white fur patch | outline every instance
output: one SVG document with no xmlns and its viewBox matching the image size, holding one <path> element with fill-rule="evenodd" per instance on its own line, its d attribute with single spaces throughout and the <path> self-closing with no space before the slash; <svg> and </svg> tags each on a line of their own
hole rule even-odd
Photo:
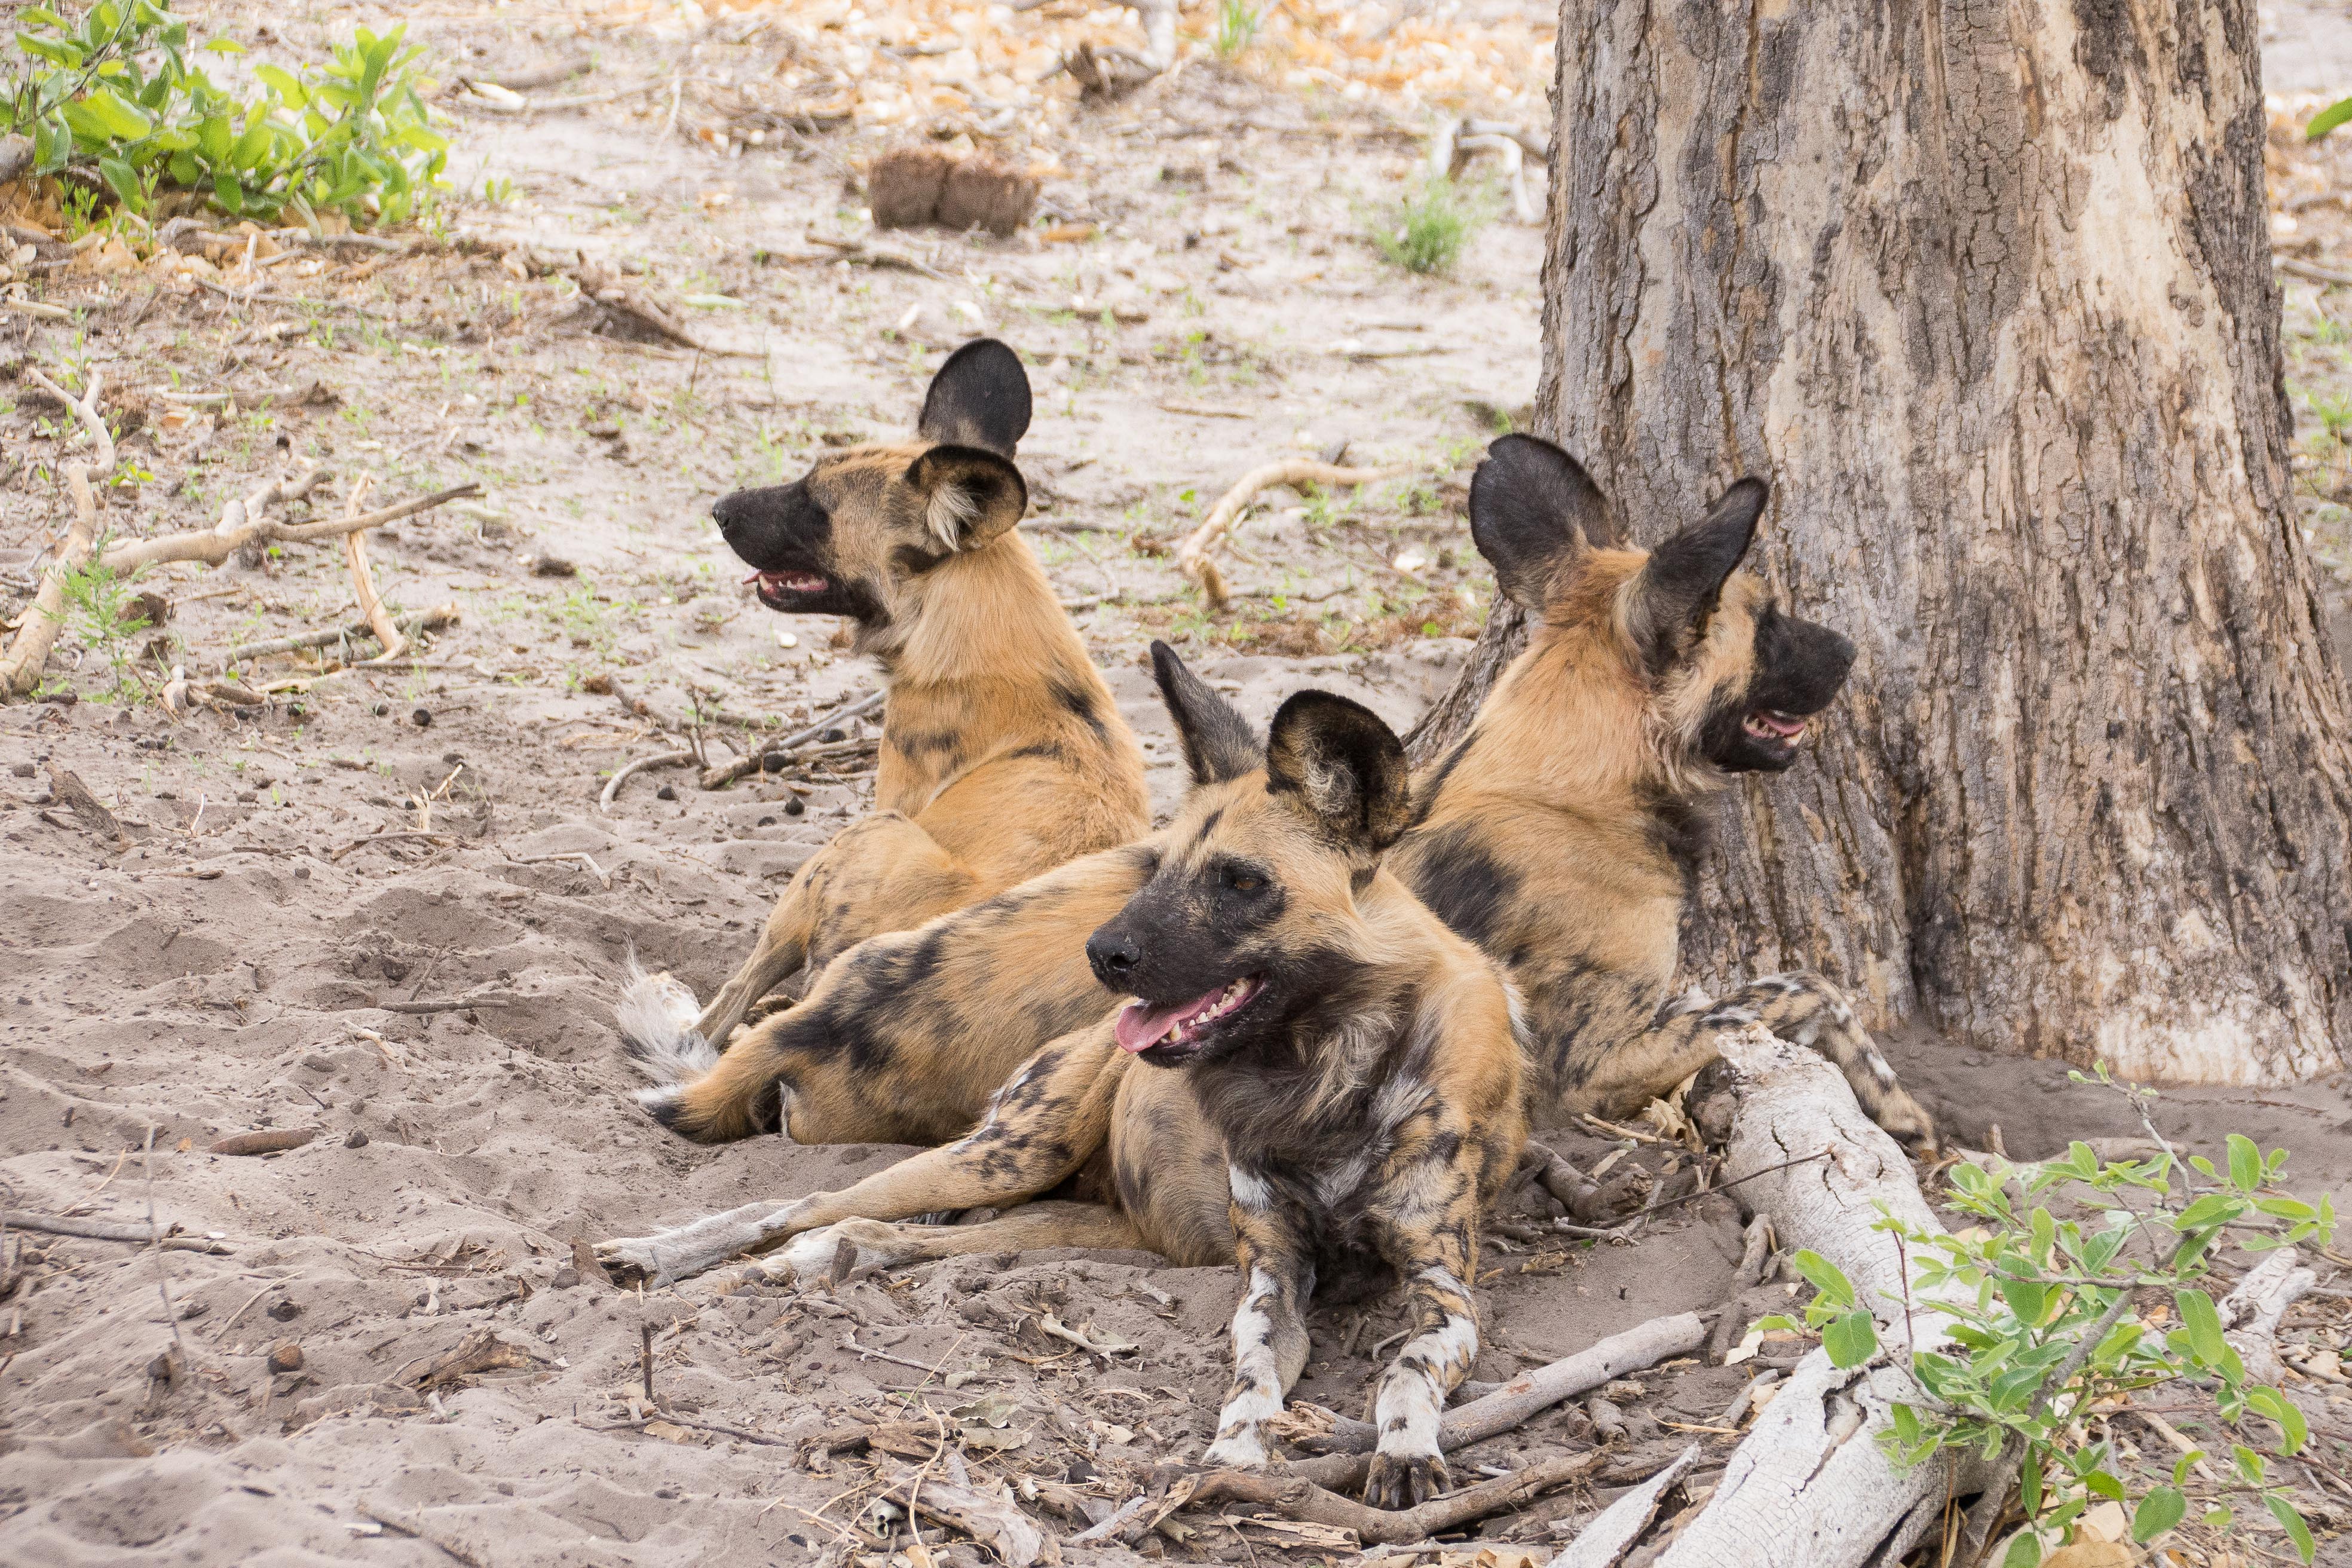
<svg viewBox="0 0 2352 1568">
<path fill-rule="evenodd" d="M 690 990 L 667 972 L 646 974 L 632 954 L 628 962 L 627 978 L 614 1010 L 615 1023 L 625 1040 L 627 1053 L 646 1075 L 659 1083 L 673 1084 L 699 1078 L 718 1064 L 719 1053 L 695 1030 L 701 1012 Z"/>
<path fill-rule="evenodd" d="M 951 482 L 943 482 L 933 489 L 927 510 L 927 522 L 931 531 L 950 551 L 959 550 L 963 541 L 963 529 L 979 512 L 978 501 L 969 491 Z"/>
<path fill-rule="evenodd" d="M 1270 1207 L 1274 1201 L 1274 1194 L 1269 1185 L 1260 1177 L 1237 1166 L 1229 1165 L 1229 1184 L 1232 1197 L 1235 1203 L 1247 1209 L 1263 1210 Z"/>
<path fill-rule="evenodd" d="M 1401 1364 L 1410 1357 L 1437 1369 L 1466 1371 L 1477 1356 L 1479 1339 L 1475 1320 L 1449 1312 L 1440 1327 L 1408 1342 L 1382 1383 L 1374 1415 L 1380 1429 L 1379 1452 L 1403 1457 L 1423 1457 L 1438 1453 L 1437 1436 L 1448 1379 Z M 1440 1290 L 1463 1294 L 1460 1279 L 1441 1266 L 1421 1270 L 1420 1279 Z"/>
<path fill-rule="evenodd" d="M 1276 1281 L 1261 1268 L 1252 1268 L 1248 1286 L 1233 1319 L 1232 1331 L 1236 1383 L 1242 1387 L 1220 1412 L 1218 1436 L 1205 1457 L 1210 1463 L 1244 1467 L 1262 1466 L 1267 1456 L 1258 1426 L 1280 1413 L 1283 1406 L 1280 1376 L 1272 1347 L 1273 1320 L 1260 1304 L 1276 1293 Z"/>
<path fill-rule="evenodd" d="M 804 1281 L 823 1278 L 828 1274 L 841 1244 L 836 1226 L 825 1226 L 805 1232 L 788 1242 L 781 1252 L 782 1260 L 790 1267 L 795 1279 Z"/>
</svg>

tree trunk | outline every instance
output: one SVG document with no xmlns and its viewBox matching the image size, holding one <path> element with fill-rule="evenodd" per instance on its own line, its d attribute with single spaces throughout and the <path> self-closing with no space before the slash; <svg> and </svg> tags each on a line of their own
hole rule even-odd
<svg viewBox="0 0 2352 1568">
<path fill-rule="evenodd" d="M 1538 424 L 1590 468 L 1637 540 L 1653 540 L 1742 473 L 1769 478 L 1776 500 L 1751 563 L 1802 613 L 1844 629 L 1863 648 L 1851 686 L 1809 764 L 1730 791 L 1717 854 L 1685 928 L 1685 961 L 1698 982 L 1810 965 L 1838 978 L 1878 1025 L 1914 1011 L 1973 1045 L 2109 1064 L 2143 1080 L 2255 1082 L 2332 1069 L 2352 1040 L 2352 765 L 2345 696 L 2289 496 L 2289 437 L 2263 176 L 2265 122 L 2252 0 L 2137 7 L 2111 0 L 1833 0 L 1654 6 L 1565 0 Z M 1493 668 L 1517 618 L 1498 616 L 1465 679 Z M 1416 740 L 1423 756 L 1441 744 L 1467 689 Z"/>
</svg>

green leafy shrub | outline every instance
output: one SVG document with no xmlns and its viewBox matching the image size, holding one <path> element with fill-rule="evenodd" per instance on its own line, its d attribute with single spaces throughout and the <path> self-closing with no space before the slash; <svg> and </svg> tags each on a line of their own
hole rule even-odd
<svg viewBox="0 0 2352 1568">
<path fill-rule="evenodd" d="M 1452 268 L 1471 238 L 1491 216 L 1491 202 L 1478 192 L 1465 189 L 1444 175 L 1432 174 L 1404 198 L 1375 213 L 1370 222 L 1370 238 L 1386 259 L 1412 272 L 1428 276 Z"/>
<path fill-rule="evenodd" d="M 2247 1441 L 2231 1443 L 2232 1491 L 2250 1494 L 2286 1533 L 2304 1563 L 2314 1560 L 2314 1539 L 2260 1449 L 2292 1458 L 2309 1436 L 2304 1414 L 2277 1389 L 2252 1384 L 2239 1352 L 2227 1342 L 2213 1297 L 2200 1287 L 2213 1246 L 2228 1231 L 2249 1252 L 2333 1239 L 2332 1201 L 2304 1202 L 2275 1187 L 2287 1156 L 2231 1133 L 2224 1169 L 2201 1157 L 2105 1162 L 2082 1142 L 2052 1162 L 1955 1165 L 1946 1203 L 1977 1222 L 1958 1235 L 1924 1230 L 1888 1217 L 1879 1225 L 1903 1240 L 1925 1300 L 1868 1305 L 1828 1258 L 1801 1251 L 1793 1262 L 1817 1290 L 1805 1316 L 1835 1366 L 1856 1367 L 1878 1353 L 1877 1318 L 1948 1312 L 1950 1339 L 1940 1348 L 1915 1350 L 1911 1371 L 1934 1405 L 1895 1404 L 1882 1446 L 1906 1467 L 1949 1448 L 2014 1459 L 2024 1521 L 2002 1568 L 2032 1568 L 2101 1498 L 2131 1507 L 2132 1540 L 2150 1543 L 2190 1517 L 2184 1482 L 2202 1451 L 2180 1458 L 2168 1480 L 2132 1496 L 2110 1443 L 2080 1443 L 2082 1420 L 2104 1403 L 2161 1385 L 2208 1387 L 2221 1418 Z M 2137 1294 L 2161 1289 L 2171 1309 L 2153 1322 L 2135 1307 Z M 2062 1194 L 2096 1222 L 2057 1218 L 2042 1199 Z M 2199 1517 L 2210 1528 L 2230 1528 L 2232 1510 L 2217 1500 Z M 2143 1107 L 2148 1091 L 2117 1085 Z"/>
<path fill-rule="evenodd" d="M 261 96 L 245 100 L 220 87 L 190 57 L 188 26 L 162 0 L 99 0 L 76 22 L 50 6 L 32 6 L 16 16 L 17 59 L 5 98 L 8 131 L 33 137 L 35 174 L 93 172 L 127 209 L 146 213 L 159 186 L 199 192 L 229 216 L 273 220 L 289 210 L 308 224 L 322 212 L 339 212 L 356 224 L 404 220 L 428 196 L 446 163 L 447 141 L 434 130 L 418 89 L 420 47 L 404 45 L 404 24 L 380 37 L 363 26 L 325 64 L 296 74 L 268 63 L 254 68 Z M 216 38 L 195 53 L 242 54 L 242 45 Z"/>
</svg>

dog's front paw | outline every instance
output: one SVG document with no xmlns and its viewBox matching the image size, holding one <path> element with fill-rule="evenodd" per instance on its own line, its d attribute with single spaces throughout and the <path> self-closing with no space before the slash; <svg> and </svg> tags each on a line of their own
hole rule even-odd
<svg viewBox="0 0 2352 1568">
<path fill-rule="evenodd" d="M 722 1289 L 721 1294 L 732 1294 L 740 1290 L 789 1287 L 796 1283 L 797 1276 L 789 1263 L 780 1258 L 757 1258 L 748 1262 L 730 1274 Z"/>
<path fill-rule="evenodd" d="M 1249 1426 L 1221 1435 L 1209 1447 L 1203 1457 L 1203 1463 L 1208 1467 L 1252 1469 L 1264 1468 L 1269 1458 L 1260 1431 L 1255 1426 Z"/>
<path fill-rule="evenodd" d="M 1382 1452 L 1374 1455 L 1365 1484 L 1364 1501 L 1374 1507 L 1393 1510 L 1416 1507 L 1445 1490 L 1451 1479 L 1444 1458 L 1437 1455 L 1403 1455 Z"/>
<path fill-rule="evenodd" d="M 593 1249 L 596 1259 L 614 1284 L 626 1285 L 641 1280 L 658 1285 L 666 1280 L 665 1265 L 654 1237 L 613 1238 L 595 1243 Z"/>
</svg>

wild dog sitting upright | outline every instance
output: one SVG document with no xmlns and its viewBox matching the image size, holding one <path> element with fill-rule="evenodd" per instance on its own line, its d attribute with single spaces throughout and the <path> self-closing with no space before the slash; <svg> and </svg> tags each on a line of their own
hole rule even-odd
<svg viewBox="0 0 2352 1568">
<path fill-rule="evenodd" d="M 1399 873 L 1443 920 L 1500 961 L 1526 1003 L 1531 1100 L 1538 1121 L 1586 1111 L 1628 1114 L 1711 1060 L 1720 1028 L 1753 1020 L 1836 1061 L 1869 1115 L 1908 1143 L 1932 1146 L 1935 1131 L 1829 981 L 1810 972 L 1764 977 L 1711 1004 L 1677 992 L 1678 922 L 1704 838 L 1704 800 L 1739 773 L 1778 773 L 1793 764 L 1811 723 L 1837 697 L 1855 654 L 1845 637 L 1783 611 L 1763 581 L 1740 570 L 1769 495 L 1752 478 L 1729 486 L 1707 512 L 1646 552 L 1622 547 L 1607 503 L 1582 468 L 1555 446 L 1517 435 L 1495 442 L 1473 479 L 1471 532 L 1505 591 L 1538 618 L 1526 650 L 1497 681 L 1466 736 L 1422 780 L 1427 809 L 1395 857 Z"/>
<path fill-rule="evenodd" d="M 803 867 L 772 914 L 754 952 L 699 1016 L 685 988 L 665 976 L 635 984 L 622 1003 L 622 1026 L 642 1064 L 665 1081 L 705 1070 L 755 1002 L 785 980 L 877 933 L 908 929 L 1079 856 L 1133 839 L 1150 826 L 1139 751 L 1026 541 L 1016 531 L 1028 495 L 1013 454 L 1030 420 L 1031 393 L 1017 355 L 1001 342 L 980 338 L 957 350 L 935 374 L 912 442 L 856 447 L 824 458 L 793 484 L 730 493 L 712 510 L 730 547 L 752 568 L 760 602 L 781 613 L 845 615 L 854 624 L 854 649 L 879 659 L 889 689 L 873 815 L 849 827 Z"/>
<path fill-rule="evenodd" d="M 1308 1353 L 1304 1310 L 1318 1279 L 1391 1269 L 1411 1296 L 1417 1329 L 1379 1389 L 1380 1440 L 1367 1496 L 1391 1507 L 1422 1501 L 1445 1482 L 1435 1438 L 1444 1401 L 1476 1358 L 1478 1329 L 1470 1293 L 1483 1212 L 1516 1164 L 1525 1138 L 1509 999 L 1489 961 L 1438 921 L 1380 862 L 1412 813 L 1402 748 L 1379 718 L 1348 700 L 1313 691 L 1293 696 L 1276 716 L 1264 753 L 1244 721 L 1159 645 L 1154 657 L 1198 782 L 1172 825 L 1146 843 L 1139 886 L 1084 944 L 1101 1012 L 1114 995 L 1138 999 L 1046 1047 L 997 1098 L 983 1126 L 954 1144 L 919 1154 L 844 1194 L 748 1208 L 705 1222 L 674 1239 L 694 1254 L 800 1236 L 784 1252 L 789 1268 L 820 1273 L 849 1245 L 859 1267 L 1043 1247 L 1147 1247 L 1183 1266 L 1237 1261 L 1247 1284 L 1233 1325 L 1236 1375 L 1209 1459 L 1249 1466 L 1265 1459 L 1261 1425 L 1278 1413 Z M 844 1215 L 924 1213 L 933 1194 L 987 1191 L 997 1207 L 1023 1204 L 1073 1178 L 1105 1202 L 1033 1202 L 978 1226 L 889 1226 Z M 662 1258 L 616 1242 L 604 1256 L 657 1270 Z"/>
</svg>

